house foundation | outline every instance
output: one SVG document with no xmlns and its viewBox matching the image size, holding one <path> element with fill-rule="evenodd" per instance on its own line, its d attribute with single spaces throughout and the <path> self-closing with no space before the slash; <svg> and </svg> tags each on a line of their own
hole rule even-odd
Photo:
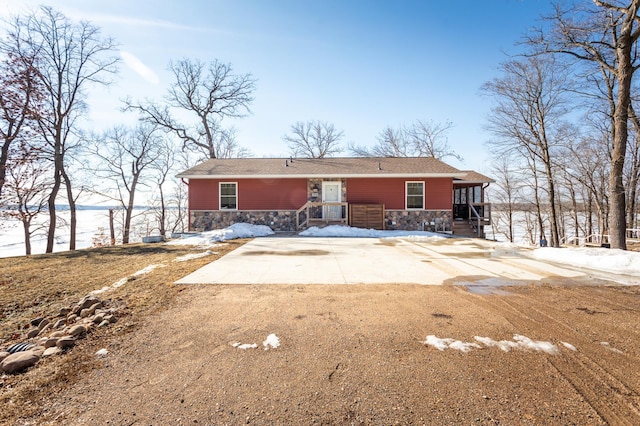
<svg viewBox="0 0 640 426">
<path fill-rule="evenodd" d="M 246 223 L 256 225 L 264 225 L 268 226 L 275 232 L 296 232 L 296 210 L 291 211 L 190 211 L 190 226 L 192 230 L 199 232 L 225 228 L 235 223 Z"/>
<path fill-rule="evenodd" d="M 414 230 L 434 232 L 451 232 L 451 210 L 385 210 L 385 230 Z"/>
</svg>

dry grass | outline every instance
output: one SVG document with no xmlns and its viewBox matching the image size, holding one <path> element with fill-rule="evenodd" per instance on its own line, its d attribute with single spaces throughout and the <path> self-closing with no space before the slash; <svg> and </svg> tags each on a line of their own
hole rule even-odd
<svg viewBox="0 0 640 426">
<path fill-rule="evenodd" d="M 23 374 L 0 377 L 0 424 L 21 424 L 19 420 L 37 415 L 42 409 L 46 396 L 69 386 L 84 372 L 94 367 L 93 354 L 97 347 L 114 337 L 136 329 L 145 316 L 171 306 L 178 294 L 189 287 L 173 285 L 173 282 L 244 244 L 248 240 L 235 240 L 217 246 L 212 250 L 215 254 L 182 262 L 172 262 L 176 257 L 205 251 L 187 246 L 172 246 L 157 244 L 134 244 L 43 255 L 0 259 L 0 348 L 18 340 L 31 319 L 41 316 L 54 317 L 61 307 L 73 304 L 90 292 L 111 285 L 124 277 L 130 277 L 126 285 L 99 295 L 103 299 L 117 300 L 126 305 L 125 314 L 114 326 L 107 329 L 96 330 L 66 355 L 61 357 L 51 357 L 41 360 L 36 367 Z M 163 265 L 144 275 L 132 277 L 135 272 L 154 264 Z"/>
</svg>

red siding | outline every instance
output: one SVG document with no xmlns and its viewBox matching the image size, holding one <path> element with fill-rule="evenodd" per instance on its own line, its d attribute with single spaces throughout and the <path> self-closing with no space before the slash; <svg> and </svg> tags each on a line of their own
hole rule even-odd
<svg viewBox="0 0 640 426">
<path fill-rule="evenodd" d="M 217 210 L 219 207 L 218 192 L 219 190 L 218 181 L 206 179 L 191 179 L 189 182 L 189 206 L 190 210 Z"/>
<path fill-rule="evenodd" d="M 346 188 L 347 196 L 347 202 L 351 203 L 366 204 L 384 204 L 386 209 L 405 209 L 405 179 L 397 178 L 351 178 L 347 180 Z"/>
<path fill-rule="evenodd" d="M 451 178 L 355 178 L 347 180 L 347 200 L 349 203 L 378 204 L 384 204 L 386 209 L 397 210 L 405 209 L 405 183 L 408 181 L 425 181 L 425 209 L 444 210 L 450 210 L 452 207 L 452 200 L 453 182 Z"/>
<path fill-rule="evenodd" d="M 307 202 L 307 179 L 246 179 L 242 180 L 238 180 L 238 196 L 239 210 L 293 210 L 301 207 Z"/>
<path fill-rule="evenodd" d="M 219 204 L 218 192 L 220 182 L 238 182 L 238 210 L 292 210 L 300 208 L 307 200 L 307 179 L 243 179 L 237 180 L 191 179 L 189 183 L 189 205 L 191 210 L 219 210 Z"/>
<path fill-rule="evenodd" d="M 452 209 L 453 201 L 453 180 L 450 178 L 431 178 L 425 180 L 425 192 L 426 196 L 425 203 L 425 209 L 442 210 L 448 210 Z"/>
<path fill-rule="evenodd" d="M 405 181 L 425 181 L 425 209 L 448 210 L 452 208 L 453 184 L 451 178 L 427 178 L 423 179 L 409 178 L 349 178 L 347 182 L 347 202 L 351 203 L 374 204 L 384 204 L 386 209 L 401 210 L 405 208 Z M 292 210 L 300 208 L 307 200 L 307 179 L 242 179 L 238 180 L 221 180 L 224 182 L 238 182 L 238 210 Z M 218 192 L 220 180 L 206 179 L 192 179 L 189 183 L 189 204 L 191 210 L 218 210 L 219 206 Z"/>
</svg>

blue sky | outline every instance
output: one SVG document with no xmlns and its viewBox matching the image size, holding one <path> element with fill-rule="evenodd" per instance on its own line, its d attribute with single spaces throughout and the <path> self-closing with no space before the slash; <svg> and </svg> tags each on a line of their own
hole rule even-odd
<svg viewBox="0 0 640 426">
<path fill-rule="evenodd" d="M 489 173 L 489 159 L 484 144 L 491 136 L 483 129 L 491 104 L 479 91 L 483 83 L 498 76 L 498 65 L 520 49 L 513 44 L 551 8 L 551 2 L 535 0 L 384 1 L 202 0 L 134 0 L 52 0 L 47 3 L 71 18 L 89 20 L 119 42 L 124 60 L 118 81 L 108 89 L 92 90 L 90 98 L 92 127 L 99 130 L 132 120 L 118 111 L 124 97 L 160 99 L 172 80 L 167 68 L 168 61 L 184 58 L 230 62 L 237 73 L 251 73 L 257 81 L 251 116 L 231 122 L 238 130 L 238 141 L 258 156 L 288 155 L 282 137 L 296 121 L 319 120 L 330 122 L 345 133 L 343 144 L 373 145 L 379 132 L 386 126 L 396 127 L 418 119 L 454 123 L 454 128 L 448 133 L 450 145 L 465 158 L 465 162 L 449 161 L 454 166 Z M 0 15 L 6 16 L 43 3 L 29 0 L 0 0 Z"/>
</svg>

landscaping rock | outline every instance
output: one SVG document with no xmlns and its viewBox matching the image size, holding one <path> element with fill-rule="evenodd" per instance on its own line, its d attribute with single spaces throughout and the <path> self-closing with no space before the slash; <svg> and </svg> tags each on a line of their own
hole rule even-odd
<svg viewBox="0 0 640 426">
<path fill-rule="evenodd" d="M 105 327 L 111 324 L 110 323 L 108 320 L 104 320 L 99 324 L 98 325 L 99 328 Z"/>
<path fill-rule="evenodd" d="M 45 350 L 42 355 L 43 358 L 46 357 L 54 355 L 60 354 L 63 352 L 62 349 L 59 348 L 55 346 L 54 347 L 50 347 Z"/>
<path fill-rule="evenodd" d="M 39 346 L 35 346 L 28 351 L 30 351 L 37 355 L 40 358 L 46 349 L 44 346 L 38 345 Z"/>
<path fill-rule="evenodd" d="M 90 307 L 93 305 L 97 304 L 101 306 L 101 300 L 94 296 L 85 296 L 78 304 L 79 310 L 85 309 Z"/>
<path fill-rule="evenodd" d="M 38 327 L 40 323 L 44 320 L 44 317 L 39 317 L 32 319 L 30 322 L 31 325 L 35 327 Z"/>
<path fill-rule="evenodd" d="M 64 317 L 68 316 L 71 312 L 71 309 L 67 307 L 62 307 L 61 309 L 60 307 L 59 315 L 60 317 Z"/>
<path fill-rule="evenodd" d="M 40 344 L 46 348 L 55 347 L 58 340 L 58 338 L 54 337 L 49 337 L 44 341 Z"/>
<path fill-rule="evenodd" d="M 39 333 L 39 332 L 38 328 L 33 328 L 28 331 L 26 336 L 27 338 L 31 338 L 36 337 Z"/>
<path fill-rule="evenodd" d="M 65 321 L 69 324 L 75 323 L 78 317 L 76 314 L 71 314 L 67 317 L 67 321 Z"/>
<path fill-rule="evenodd" d="M 103 318 L 111 323 L 113 323 L 117 322 L 117 318 L 113 315 L 111 314 L 108 314 Z"/>
<path fill-rule="evenodd" d="M 68 334 L 63 330 L 58 330 L 60 331 L 53 332 L 49 337 L 53 338 L 57 338 L 62 337 Z"/>
<path fill-rule="evenodd" d="M 38 334 L 40 336 L 46 335 L 50 330 L 51 328 L 51 323 L 49 323 L 41 329 L 40 330 Z"/>
<path fill-rule="evenodd" d="M 7 373 L 13 373 L 18 372 L 36 364 L 40 358 L 37 354 L 29 350 L 29 351 L 20 352 L 12 354 L 5 358 L 0 364 L 0 371 Z"/>
<path fill-rule="evenodd" d="M 68 331 L 68 334 L 75 337 L 85 334 L 87 332 L 87 328 L 84 325 L 80 324 L 70 328 Z"/>
<path fill-rule="evenodd" d="M 104 319 L 105 315 L 102 313 L 94 315 L 93 320 L 92 318 L 93 323 L 97 324 L 101 323 Z"/>
<path fill-rule="evenodd" d="M 58 319 L 54 324 L 52 328 L 54 329 L 58 329 L 64 326 L 66 323 L 65 319 Z"/>
<path fill-rule="evenodd" d="M 56 346 L 62 350 L 73 347 L 75 344 L 76 339 L 72 336 L 64 336 L 57 340 Z"/>
<path fill-rule="evenodd" d="M 12 355 L 9 352 L 5 351 L 1 351 L 0 354 L 0 362 L 10 355 Z"/>
<path fill-rule="evenodd" d="M 46 318 L 45 318 L 41 320 L 37 326 L 40 331 L 42 331 L 46 326 L 50 324 L 50 320 Z"/>
</svg>

